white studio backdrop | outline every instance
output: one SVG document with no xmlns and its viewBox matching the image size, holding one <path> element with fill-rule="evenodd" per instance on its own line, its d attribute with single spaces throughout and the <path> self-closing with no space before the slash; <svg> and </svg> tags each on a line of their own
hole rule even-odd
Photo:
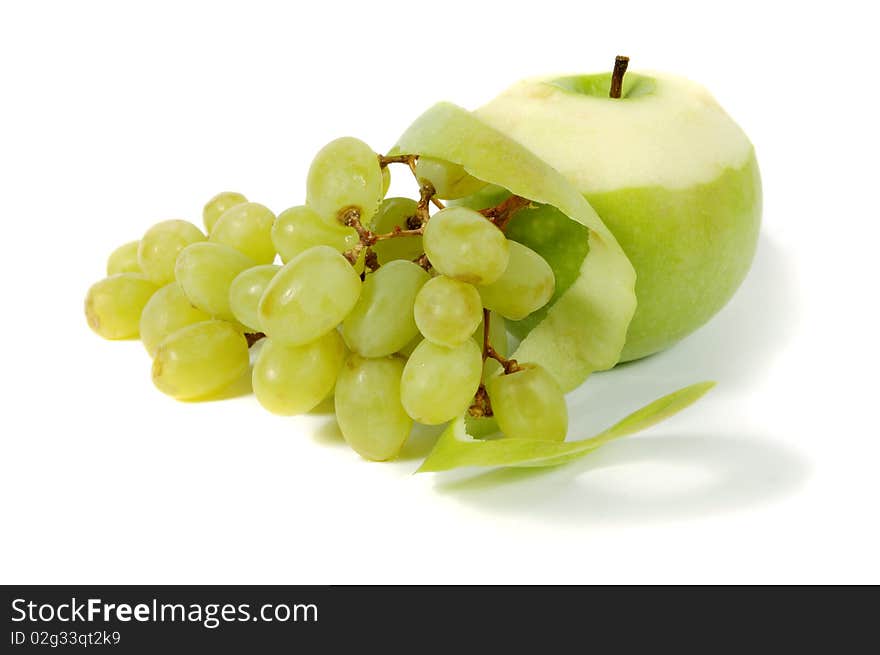
<svg viewBox="0 0 880 655">
<path fill-rule="evenodd" d="M 877 375 L 878 104 L 872 73 L 880 57 L 867 3 L 574 3 L 544 2 L 345 3 L 189 2 L 8 2 L 0 8 L 0 186 L 3 202 L 2 248 L 4 381 L 0 460 L 0 583 L 717 582 L 880 582 L 878 521 L 880 436 L 876 423 Z M 313 155 L 325 142 L 348 133 L 386 150 L 414 117 L 440 99 L 475 108 L 521 77 L 543 73 L 608 71 L 616 54 L 630 55 L 632 69 L 668 70 L 703 82 L 752 138 L 761 164 L 765 195 L 763 232 L 752 272 L 732 302 L 698 333 L 661 355 L 596 376 L 568 397 L 573 436 L 589 434 L 668 391 L 705 378 L 719 381 L 715 391 L 669 422 L 610 446 L 573 466 L 533 474 L 499 472 L 412 476 L 430 439 L 415 439 L 396 464 L 369 464 L 344 446 L 329 414 L 283 419 L 267 414 L 251 396 L 210 403 L 177 403 L 152 388 L 148 357 L 138 342 L 105 343 L 86 327 L 81 305 L 88 286 L 102 276 L 106 254 L 160 219 L 183 218 L 199 223 L 202 203 L 219 190 L 237 190 L 277 211 L 303 201 L 305 172 Z"/>
</svg>

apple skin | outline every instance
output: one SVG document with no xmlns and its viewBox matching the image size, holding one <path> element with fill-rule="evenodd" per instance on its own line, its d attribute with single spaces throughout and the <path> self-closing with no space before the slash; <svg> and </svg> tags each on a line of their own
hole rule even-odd
<svg viewBox="0 0 880 655">
<path fill-rule="evenodd" d="M 636 271 L 637 305 L 620 361 L 636 360 L 669 347 L 704 324 L 727 303 L 748 273 L 756 248 L 762 209 L 761 179 L 753 147 L 746 136 L 703 87 L 681 78 L 656 73 L 626 75 L 621 100 L 607 97 L 611 73 L 605 74 L 533 79 L 519 83 L 477 111 L 478 117 L 528 147 L 569 179 L 587 199 L 617 239 Z"/>
</svg>

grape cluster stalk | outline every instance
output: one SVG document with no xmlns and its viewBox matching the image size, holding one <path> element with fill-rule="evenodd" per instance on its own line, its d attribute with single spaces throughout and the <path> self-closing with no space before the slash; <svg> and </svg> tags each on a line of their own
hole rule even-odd
<svg viewBox="0 0 880 655">
<path fill-rule="evenodd" d="M 306 202 L 278 214 L 236 192 L 222 192 L 208 201 L 203 210 L 204 231 L 184 220 L 162 221 L 149 228 L 140 240 L 126 243 L 109 255 L 106 278 L 90 287 L 84 304 L 88 323 L 97 334 L 109 339 L 140 338 L 153 360 L 152 377 L 156 388 L 178 400 L 210 399 L 250 371 L 253 393 L 264 408 L 281 416 L 307 413 L 332 394 L 337 420 L 345 440 L 363 457 L 377 461 L 393 459 L 400 453 L 416 422 L 437 426 L 467 414 L 496 422 L 502 437 L 565 440 L 568 420 L 563 393 L 551 374 L 539 365 L 507 358 L 506 320 L 521 320 L 548 303 L 556 290 L 553 269 L 538 253 L 506 236 L 505 229 L 518 212 L 530 209 L 532 202 L 476 178 L 453 162 L 409 154 L 381 156 L 357 139 L 346 137 L 330 142 L 313 159 L 306 182 Z M 387 197 L 393 163 L 407 167 L 418 183 L 418 198 Z"/>
</svg>

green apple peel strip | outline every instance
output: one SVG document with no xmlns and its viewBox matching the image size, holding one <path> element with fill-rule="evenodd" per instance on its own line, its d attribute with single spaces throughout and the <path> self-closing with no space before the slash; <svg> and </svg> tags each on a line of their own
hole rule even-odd
<svg viewBox="0 0 880 655">
<path fill-rule="evenodd" d="M 681 389 L 658 399 L 627 416 L 613 426 L 588 439 L 573 441 L 557 442 L 538 439 L 506 438 L 482 440 L 473 438 L 467 433 L 465 419 L 461 417 L 452 422 L 441 435 L 434 447 L 417 472 L 437 472 L 462 467 L 547 467 L 568 463 L 592 452 L 609 442 L 644 430 L 684 409 L 694 403 L 714 386 L 715 382 L 702 382 Z"/>
</svg>

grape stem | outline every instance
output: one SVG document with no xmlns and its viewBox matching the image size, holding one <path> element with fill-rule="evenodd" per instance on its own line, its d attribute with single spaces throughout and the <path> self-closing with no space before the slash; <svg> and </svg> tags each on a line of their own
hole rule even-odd
<svg viewBox="0 0 880 655">
<path fill-rule="evenodd" d="M 342 210 L 339 219 L 343 225 L 354 228 L 360 239 L 362 247 L 371 246 L 374 242 L 372 232 L 363 225 L 360 220 L 360 212 L 357 208 L 352 207 Z"/>
<path fill-rule="evenodd" d="M 362 224 L 360 211 L 355 207 L 347 207 L 339 212 L 338 219 L 340 223 L 355 230 L 360 241 L 350 249 L 341 254 L 354 266 L 365 249 L 365 270 L 374 271 L 381 267 L 371 247 L 379 242 L 394 238 L 420 236 L 424 234 L 425 227 L 430 218 L 430 206 L 432 202 L 441 209 L 446 207 L 435 199 L 436 190 L 429 181 L 421 181 L 419 185 L 419 198 L 416 214 L 406 218 L 406 230 L 396 225 L 391 232 L 376 234 Z M 494 207 L 484 209 L 479 212 L 503 231 L 514 214 L 521 209 L 531 206 L 531 201 L 520 196 L 513 195 Z M 406 163 L 415 174 L 415 165 L 418 155 L 400 155 L 386 156 L 378 155 L 380 166 L 384 167 L 393 163 Z M 412 261 L 427 271 L 431 270 L 431 263 L 424 253 Z M 489 351 L 495 355 L 487 355 L 484 348 L 484 358 L 491 356 L 501 362 L 507 372 L 508 364 L 489 345 Z"/>
<path fill-rule="evenodd" d="M 382 155 L 378 155 L 379 163 L 381 168 L 385 168 L 390 164 L 401 163 L 414 166 L 417 155 L 411 155 L 403 154 L 401 155 L 390 155 L 386 156 Z"/>
<path fill-rule="evenodd" d="M 484 385 L 481 383 L 474 397 L 474 401 L 468 409 L 468 413 L 470 416 L 479 418 L 486 417 L 490 417 L 494 415 L 488 393 Z"/>
<path fill-rule="evenodd" d="M 468 410 L 469 415 L 476 417 L 488 417 L 493 416 L 493 412 L 488 394 L 484 384 L 481 382 L 475 395 L 474 400 Z M 489 342 L 490 320 L 490 310 L 483 308 L 482 359 L 484 363 L 489 355 L 490 350 L 494 352 Z"/>
<path fill-rule="evenodd" d="M 432 203 L 439 209 L 443 209 L 446 207 L 435 197 L 436 191 L 431 182 L 425 181 L 420 183 L 420 198 L 418 204 L 418 216 L 423 224 L 427 222 L 430 217 L 429 204 Z"/>
<path fill-rule="evenodd" d="M 342 253 L 353 267 L 356 263 L 361 253 L 366 247 L 361 243 L 359 243 L 350 249 Z"/>
<path fill-rule="evenodd" d="M 267 336 L 262 332 L 245 332 L 244 335 L 247 341 L 247 344 L 249 348 L 262 339 Z"/>
<path fill-rule="evenodd" d="M 414 260 L 412 261 L 421 267 L 426 271 L 431 271 L 432 266 L 426 254 L 424 253 Z"/>
<path fill-rule="evenodd" d="M 484 209 L 479 212 L 487 218 L 501 230 L 504 231 L 512 217 L 521 209 L 531 206 L 531 201 L 520 196 L 512 195 L 497 206 Z"/>
<path fill-rule="evenodd" d="M 369 272 L 375 272 L 380 266 L 377 255 L 373 249 L 367 246 L 365 256 L 365 273 L 368 269 Z"/>
<path fill-rule="evenodd" d="M 491 314 L 490 310 L 483 308 L 482 312 L 483 314 L 483 328 L 482 351 L 482 358 L 485 363 L 490 346 L 489 339 Z"/>
<path fill-rule="evenodd" d="M 345 225 L 354 229 L 359 236 L 362 247 L 370 247 L 381 241 L 400 237 L 419 236 L 424 234 L 424 225 L 414 229 L 403 229 L 396 225 L 391 232 L 385 233 L 375 233 L 364 226 L 360 220 L 360 212 L 355 208 L 348 208 L 342 212 L 339 220 Z M 360 249 L 356 245 L 353 249 Z"/>
<path fill-rule="evenodd" d="M 489 339 L 491 315 L 490 310 L 483 308 L 483 323 L 482 356 L 483 362 L 490 358 L 500 362 L 505 374 L 510 374 L 522 370 L 515 359 L 506 359 L 497 352 L 491 344 Z M 493 413 L 489 396 L 484 384 L 481 382 L 474 397 L 474 401 L 468 409 L 469 416 L 477 417 L 492 417 Z"/>
<path fill-rule="evenodd" d="M 404 230 L 397 226 L 389 233 L 377 234 L 365 227 L 360 220 L 360 211 L 354 207 L 350 207 L 341 211 L 338 219 L 342 224 L 355 230 L 359 238 L 359 243 L 343 253 L 346 258 L 352 265 L 356 263 L 362 251 L 366 250 L 365 266 L 372 271 L 377 270 L 380 266 L 377 258 L 371 247 L 380 241 L 402 237 L 418 236 L 424 234 L 424 222 L 419 219 L 421 225 L 417 228 Z M 416 262 L 424 268 L 426 264 L 417 260 Z M 431 267 L 428 262 L 427 267 Z"/>
<path fill-rule="evenodd" d="M 502 366 L 505 374 L 511 374 L 522 370 L 516 359 L 507 359 L 502 356 L 490 345 L 487 352 L 487 358 L 492 358 L 499 362 Z"/>
<path fill-rule="evenodd" d="M 498 353 L 491 344 L 489 340 L 491 313 L 489 309 L 483 308 L 483 361 L 489 358 L 496 360 L 502 365 L 505 375 L 522 370 L 515 359 L 507 359 Z"/>
<path fill-rule="evenodd" d="M 398 237 L 417 236 L 424 234 L 424 227 L 405 230 L 396 225 L 392 232 L 383 234 L 372 234 L 371 238 L 373 243 Z"/>
<path fill-rule="evenodd" d="M 390 164 L 398 163 L 407 165 L 418 183 L 423 186 L 418 178 L 416 171 L 416 165 L 419 155 L 392 155 L 388 156 L 378 155 L 379 163 L 381 168 L 385 168 Z M 446 206 L 432 194 L 434 194 L 433 187 L 431 187 L 432 191 L 430 196 L 426 200 L 426 205 L 428 201 L 434 204 L 437 209 L 442 209 Z"/>
</svg>

